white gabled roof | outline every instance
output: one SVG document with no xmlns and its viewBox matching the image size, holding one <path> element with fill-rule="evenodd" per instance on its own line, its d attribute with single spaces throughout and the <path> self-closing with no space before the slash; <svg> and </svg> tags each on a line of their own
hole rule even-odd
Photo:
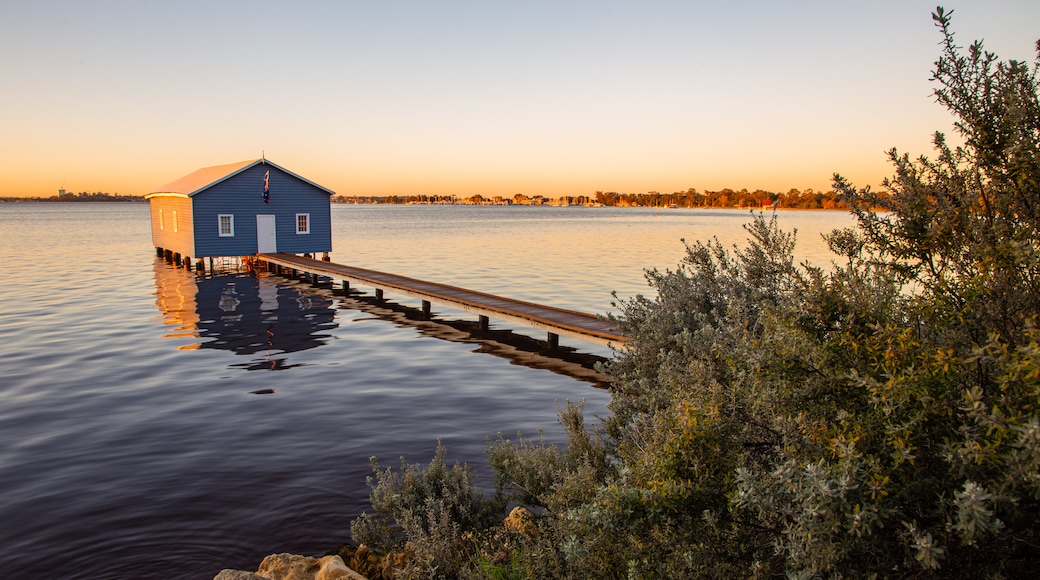
<svg viewBox="0 0 1040 580">
<path fill-rule="evenodd" d="M 191 197 L 249 168 L 259 164 L 269 165 L 324 191 L 332 196 L 334 192 L 264 159 L 255 159 L 230 164 L 207 167 L 200 169 L 152 191 L 145 195 L 146 198 L 153 196 L 167 194 L 173 194 Z"/>
</svg>

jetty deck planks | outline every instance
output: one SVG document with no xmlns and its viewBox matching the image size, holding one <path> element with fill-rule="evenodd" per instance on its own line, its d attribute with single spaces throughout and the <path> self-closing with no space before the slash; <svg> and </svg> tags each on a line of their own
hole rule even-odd
<svg viewBox="0 0 1040 580">
<path fill-rule="evenodd" d="M 618 330 L 614 322 L 591 314 L 507 298 L 448 285 L 367 269 L 333 263 L 286 253 L 258 254 L 257 259 L 268 263 L 335 279 L 351 281 L 363 285 L 457 308 L 484 316 L 518 323 L 549 332 L 551 342 L 553 333 L 601 345 L 619 346 L 627 340 Z"/>
</svg>

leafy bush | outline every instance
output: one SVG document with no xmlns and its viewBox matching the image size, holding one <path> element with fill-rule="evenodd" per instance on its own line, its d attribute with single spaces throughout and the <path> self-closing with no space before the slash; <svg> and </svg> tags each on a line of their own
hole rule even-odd
<svg viewBox="0 0 1040 580">
<path fill-rule="evenodd" d="M 374 457 L 371 462 L 376 478 L 368 477 L 368 484 L 372 491 L 370 497 L 373 508 L 385 518 L 364 514 L 352 523 L 351 530 L 354 542 L 382 550 L 401 548 L 406 542 L 414 561 L 411 568 L 400 571 L 404 577 L 454 577 L 475 557 L 472 532 L 488 528 L 497 520 L 504 504 L 488 498 L 474 484 L 470 467 L 457 464 L 450 468 L 444 462 L 447 450 L 438 442 L 434 457 L 428 466 L 402 464 L 399 473 L 389 468 L 382 471 Z M 395 535 L 386 517 L 396 521 L 400 532 Z"/>
<path fill-rule="evenodd" d="M 933 16 L 945 40 L 934 73 L 937 99 L 957 115 L 963 146 L 952 147 L 936 133 L 937 159 L 889 153 L 897 174 L 878 191 L 855 188 L 836 174 L 835 184 L 857 219 L 857 227 L 825 236 L 840 261 L 827 271 L 793 262 L 795 236 L 760 214 L 749 223 L 746 248 L 725 248 L 717 240 L 688 244 L 685 259 L 676 269 L 646 273 L 656 295 L 619 301 L 619 324 L 632 339 L 604 369 L 616 378 L 609 415 L 597 429 L 585 426 L 580 404 L 560 410 L 571 444 L 566 450 L 521 438 L 515 443 L 500 437 L 487 450 L 501 498 L 521 502 L 539 514 L 536 533 L 513 539 L 509 568 L 531 578 L 610 578 L 886 576 L 1024 576 L 1040 567 L 1040 105 L 1037 68 L 1016 61 L 1000 62 L 976 41 L 963 55 L 950 30 L 950 16 L 940 7 Z M 411 537 L 431 544 L 489 524 L 472 515 L 483 512 L 462 485 L 426 485 L 427 475 L 407 470 L 403 480 L 386 471 L 372 493 L 375 509 L 399 521 Z M 441 557 L 473 557 L 464 549 L 429 550 Z M 476 573 L 461 563 L 450 573 Z"/>
</svg>

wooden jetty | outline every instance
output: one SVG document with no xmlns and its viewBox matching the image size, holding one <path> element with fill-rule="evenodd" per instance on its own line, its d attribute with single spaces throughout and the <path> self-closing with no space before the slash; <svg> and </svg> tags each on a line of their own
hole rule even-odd
<svg viewBox="0 0 1040 580">
<path fill-rule="evenodd" d="M 560 335 L 599 345 L 618 347 L 628 339 L 619 332 L 614 322 L 590 314 L 511 299 L 452 286 L 357 267 L 347 266 L 292 254 L 279 252 L 271 254 L 258 254 L 255 259 L 267 264 L 270 269 L 281 272 L 285 269 L 308 274 L 316 284 L 322 276 L 340 281 L 341 289 L 349 291 L 351 282 L 375 289 L 376 298 L 382 298 L 384 291 L 421 299 L 424 314 L 429 316 L 431 302 L 478 314 L 481 328 L 487 330 L 490 317 L 546 331 L 550 347 L 556 348 Z"/>
</svg>

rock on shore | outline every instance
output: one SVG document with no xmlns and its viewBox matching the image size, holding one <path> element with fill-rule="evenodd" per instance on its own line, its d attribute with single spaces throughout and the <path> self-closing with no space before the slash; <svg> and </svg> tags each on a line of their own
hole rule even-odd
<svg viewBox="0 0 1040 580">
<path fill-rule="evenodd" d="M 365 576 L 361 575 L 347 567 L 342 558 L 337 555 L 330 555 L 319 558 L 284 553 L 269 555 L 263 560 L 256 572 L 226 569 L 215 575 L 214 580 L 367 580 Z"/>
<path fill-rule="evenodd" d="M 265 558 L 256 572 L 224 569 L 213 580 L 392 580 L 398 576 L 397 571 L 405 567 L 415 557 L 410 544 L 389 554 L 378 553 L 362 545 L 341 544 L 322 557 L 316 558 L 285 553 L 272 555 Z M 516 506 L 501 525 L 500 534 L 517 535 L 532 539 L 537 535 L 538 529 L 535 515 L 525 508 Z M 494 561 L 509 561 L 509 551 L 500 550 L 493 555 L 487 554 Z"/>
</svg>

